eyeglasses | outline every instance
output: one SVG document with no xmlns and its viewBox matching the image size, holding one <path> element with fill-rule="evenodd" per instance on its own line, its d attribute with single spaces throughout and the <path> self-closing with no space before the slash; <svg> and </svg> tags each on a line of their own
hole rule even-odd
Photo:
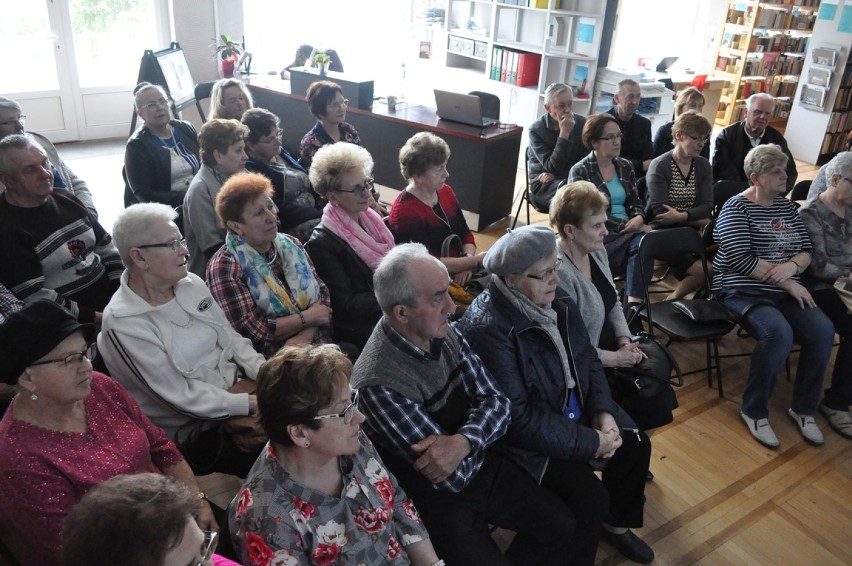
<svg viewBox="0 0 852 566">
<path fill-rule="evenodd" d="M 187 243 L 186 239 L 176 239 L 168 242 L 135 246 L 135 247 L 139 249 L 154 248 L 169 248 L 173 252 L 177 252 L 180 246 L 185 249 L 187 248 Z"/>
<path fill-rule="evenodd" d="M 25 123 L 26 117 L 25 115 L 19 115 L 18 117 L 0 122 L 0 126 L 8 126 L 12 125 L 19 124 L 23 125 Z"/>
<path fill-rule="evenodd" d="M 372 191 L 374 187 L 375 183 L 374 179 L 370 178 L 366 180 L 365 185 L 359 185 L 352 189 L 336 189 L 332 192 L 348 193 L 353 194 L 363 194 Z"/>
<path fill-rule="evenodd" d="M 687 138 L 688 137 L 697 143 L 700 143 L 705 144 L 709 143 L 709 137 L 694 136 L 689 134 L 687 134 Z"/>
<path fill-rule="evenodd" d="M 552 105 L 554 109 L 563 110 L 567 110 L 572 108 L 573 106 L 573 100 L 572 102 L 564 103 L 557 103 Z"/>
<path fill-rule="evenodd" d="M 343 99 L 342 101 L 338 101 L 329 103 L 327 106 L 328 109 L 340 109 L 346 107 L 348 107 L 349 103 L 349 99 Z"/>
<path fill-rule="evenodd" d="M 274 132 L 263 138 L 260 138 L 257 143 L 267 144 L 278 143 L 281 141 L 283 132 L 279 129 L 276 129 Z"/>
<path fill-rule="evenodd" d="M 84 358 L 91 361 L 95 354 L 96 349 L 96 345 L 94 344 L 88 344 L 83 352 L 70 354 L 62 358 L 53 359 L 40 361 L 31 363 L 30 366 L 43 365 L 54 363 L 64 363 L 65 367 L 77 367 L 83 363 Z"/>
<path fill-rule="evenodd" d="M 168 107 L 169 103 L 169 100 L 164 98 L 159 99 L 159 100 L 148 103 L 142 105 L 141 108 L 146 110 L 151 111 L 155 110 L 160 107 Z"/>
<path fill-rule="evenodd" d="M 598 138 L 599 141 L 605 141 L 610 142 L 616 140 L 620 140 L 625 137 L 623 133 L 618 133 L 616 134 L 611 134 L 607 136 L 603 136 Z"/>
<path fill-rule="evenodd" d="M 218 533 L 214 531 L 203 531 L 205 539 L 200 548 L 202 559 L 193 565 L 196 566 L 203 566 L 204 563 L 210 560 L 216 548 L 218 541 Z"/>
<path fill-rule="evenodd" d="M 358 389 L 352 389 L 351 398 L 351 402 L 342 412 L 334 414 L 324 415 L 318 415 L 313 418 L 313 420 L 317 420 L 341 418 L 343 419 L 344 424 L 350 424 L 354 418 L 356 410 L 358 409 L 359 395 Z"/>
<path fill-rule="evenodd" d="M 541 281 L 544 281 L 548 279 L 553 276 L 553 274 L 557 272 L 561 266 L 562 262 L 562 258 L 557 258 L 557 259 L 553 267 L 546 270 L 537 275 L 527 274 L 526 277 Z"/>
</svg>

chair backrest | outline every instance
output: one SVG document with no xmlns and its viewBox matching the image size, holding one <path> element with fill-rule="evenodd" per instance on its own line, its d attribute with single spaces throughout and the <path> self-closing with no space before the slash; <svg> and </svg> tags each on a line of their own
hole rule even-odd
<svg viewBox="0 0 852 566">
<path fill-rule="evenodd" d="M 713 186 L 713 201 L 714 205 L 713 216 L 717 217 L 719 212 L 727 200 L 733 196 L 747 189 L 749 185 L 747 182 L 739 181 L 720 180 L 715 182 Z"/>
<path fill-rule="evenodd" d="M 639 197 L 644 206 L 647 207 L 648 203 L 648 193 L 647 180 L 645 176 L 644 176 L 637 179 L 636 186 L 636 190 Z M 648 209 L 646 212 L 646 218 L 649 219 L 653 217 L 653 212 Z"/>
<path fill-rule="evenodd" d="M 793 201 L 801 201 L 807 199 L 808 193 L 812 183 L 812 180 L 805 180 L 797 182 L 794 187 L 789 198 Z"/>
<path fill-rule="evenodd" d="M 467 94 L 478 96 L 480 99 L 481 108 L 483 117 L 495 119 L 499 120 L 500 116 L 500 100 L 498 96 L 484 91 L 472 91 Z"/>
<path fill-rule="evenodd" d="M 194 96 L 196 102 L 196 106 L 202 122 L 206 122 L 206 118 L 200 101 L 210 98 L 212 89 L 216 81 L 207 81 L 195 85 Z"/>
</svg>

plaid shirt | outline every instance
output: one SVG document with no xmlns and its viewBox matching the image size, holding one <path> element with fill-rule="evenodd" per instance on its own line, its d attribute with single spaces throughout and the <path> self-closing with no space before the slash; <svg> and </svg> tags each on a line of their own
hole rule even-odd
<svg viewBox="0 0 852 566">
<path fill-rule="evenodd" d="M 243 336 L 251 340 L 256 350 L 268 356 L 276 351 L 287 338 L 275 339 L 276 317 L 271 317 L 256 304 L 247 282 L 247 277 L 240 264 L 228 250 L 226 246 L 222 246 L 212 257 L 207 265 L 206 281 L 212 295 L 224 312 L 234 329 Z M 270 267 L 287 290 L 291 301 L 295 299 L 286 284 L 283 264 L 279 255 Z M 327 288 L 317 274 L 313 265 L 308 258 L 313 276 L 320 286 L 320 303 L 330 306 L 330 296 Z M 311 343 L 318 344 L 331 342 L 331 327 L 319 327 Z M 295 238 L 288 236 L 294 242 L 301 245 Z"/>
<path fill-rule="evenodd" d="M 360 403 L 363 410 L 369 417 L 362 425 L 370 437 L 383 440 L 382 444 L 392 447 L 395 454 L 412 463 L 421 455 L 409 447 L 431 435 L 463 434 L 473 447 L 470 454 L 463 459 L 455 471 L 443 481 L 436 484 L 437 488 L 453 492 L 461 491 L 474 477 L 484 461 L 484 450 L 505 434 L 510 421 L 509 400 L 500 391 L 479 358 L 455 327 L 451 326 L 460 343 L 458 371 L 470 401 L 466 422 L 457 431 L 445 431 L 433 419 L 421 404 L 413 402 L 390 388 L 383 386 L 372 386 L 361 388 Z M 433 352 L 427 352 L 414 345 L 389 326 L 383 317 L 380 323 L 390 342 L 401 351 L 412 358 L 412 363 L 435 361 L 441 352 L 441 340 L 433 340 Z"/>
<path fill-rule="evenodd" d="M 22 301 L 18 299 L 0 282 L 0 323 L 2 323 L 12 314 L 22 309 L 24 305 Z"/>
</svg>

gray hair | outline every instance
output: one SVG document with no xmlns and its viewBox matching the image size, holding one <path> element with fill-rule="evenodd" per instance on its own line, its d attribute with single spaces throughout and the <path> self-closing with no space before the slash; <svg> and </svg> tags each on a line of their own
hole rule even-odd
<svg viewBox="0 0 852 566">
<path fill-rule="evenodd" d="M 827 184 L 831 185 L 831 181 L 834 176 L 838 176 L 847 178 L 852 178 L 852 152 L 845 151 L 839 153 L 830 161 L 824 166 L 826 170 L 825 173 Z"/>
<path fill-rule="evenodd" d="M 31 147 L 35 147 L 47 157 L 47 154 L 40 144 L 31 137 L 25 134 L 16 134 L 5 137 L 0 142 L 0 174 L 10 174 L 7 158 L 10 150 L 25 150 Z"/>
<path fill-rule="evenodd" d="M 133 92 L 134 96 L 134 106 L 138 112 L 139 108 L 139 99 L 142 94 L 150 90 L 155 89 L 161 91 L 164 97 L 168 99 L 168 95 L 163 87 L 159 85 L 154 84 L 147 82 L 142 82 L 135 87 Z"/>
<path fill-rule="evenodd" d="M 563 83 L 551 83 L 546 89 L 544 93 L 545 103 L 548 105 L 552 105 L 556 97 L 566 91 L 571 92 L 573 97 L 573 92 L 571 88 L 567 85 Z"/>
<path fill-rule="evenodd" d="M 788 158 L 779 145 L 775 144 L 763 144 L 751 149 L 746 156 L 744 162 L 744 172 L 749 179 L 752 174 L 761 175 L 765 173 L 770 169 L 776 166 L 780 166 L 786 169 Z"/>
<path fill-rule="evenodd" d="M 417 307 L 417 291 L 410 276 L 409 268 L 413 263 L 428 261 L 437 261 L 428 251 L 424 245 L 419 243 L 406 243 L 395 246 L 384 257 L 375 271 L 373 276 L 374 290 L 378 303 L 385 314 L 390 314 L 394 306 L 401 305 Z"/>
<path fill-rule="evenodd" d="M 765 92 L 752 94 L 747 100 L 746 105 L 747 110 L 752 111 L 756 105 L 759 100 L 768 101 L 772 103 L 774 109 L 775 102 L 775 98 Z"/>
<path fill-rule="evenodd" d="M 223 99 L 225 89 L 234 86 L 238 86 L 246 100 L 246 110 L 254 108 L 253 100 L 250 91 L 244 83 L 234 78 L 228 79 L 221 79 L 215 82 L 211 90 L 210 111 L 209 119 L 216 118 L 227 118 L 222 115 L 223 109 Z"/>
<path fill-rule="evenodd" d="M 123 210 L 118 216 L 113 226 L 112 237 L 120 255 L 123 265 L 128 269 L 132 267 L 133 263 L 130 257 L 130 248 L 144 244 L 144 236 L 149 233 L 152 226 L 159 222 L 172 222 L 177 218 L 178 214 L 176 210 L 169 206 L 161 203 L 149 203 L 134 204 Z"/>
<path fill-rule="evenodd" d="M 14 100 L 10 99 L 6 97 L 0 96 L 0 108 L 14 109 L 20 113 L 22 110 L 21 106 Z"/>
</svg>

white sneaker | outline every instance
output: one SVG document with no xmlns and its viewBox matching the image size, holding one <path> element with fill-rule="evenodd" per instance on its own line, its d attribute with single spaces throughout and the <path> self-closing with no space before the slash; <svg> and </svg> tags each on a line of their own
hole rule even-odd
<svg viewBox="0 0 852 566">
<path fill-rule="evenodd" d="M 740 416 L 751 434 L 759 443 L 769 448 L 776 449 L 780 447 L 780 443 L 769 423 L 767 418 L 757 419 L 753 419 L 745 414 L 744 412 L 740 411 Z"/>
<path fill-rule="evenodd" d="M 849 411 L 835 410 L 821 404 L 819 408 L 822 413 L 828 421 L 831 427 L 841 435 L 847 438 L 852 438 L 852 415 L 850 415 Z"/>
<path fill-rule="evenodd" d="M 822 446 L 824 443 L 824 438 L 821 432 L 817 426 L 813 416 L 799 415 L 791 409 L 788 409 L 788 413 L 798 425 L 802 434 L 806 441 L 815 446 Z"/>
</svg>

